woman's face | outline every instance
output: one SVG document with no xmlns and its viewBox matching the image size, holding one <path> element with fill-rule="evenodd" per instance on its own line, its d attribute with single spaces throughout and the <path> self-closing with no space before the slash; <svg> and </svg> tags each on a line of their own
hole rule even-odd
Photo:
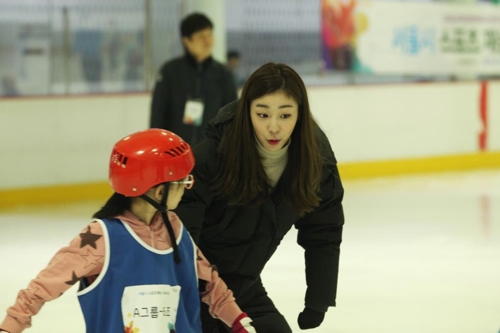
<svg viewBox="0 0 500 333">
<path fill-rule="evenodd" d="M 273 93 L 263 96 L 252 101 L 250 107 L 251 119 L 255 134 L 258 140 L 263 147 L 270 151 L 278 151 L 287 143 L 293 131 L 298 119 L 298 105 L 294 98 L 288 96 L 282 91 L 278 91 Z"/>
</svg>

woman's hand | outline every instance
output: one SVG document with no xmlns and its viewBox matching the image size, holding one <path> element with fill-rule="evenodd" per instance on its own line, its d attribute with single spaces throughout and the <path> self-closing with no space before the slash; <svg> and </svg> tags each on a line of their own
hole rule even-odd
<svg viewBox="0 0 500 333">
<path fill-rule="evenodd" d="M 255 329 L 252 325 L 252 320 L 246 313 L 242 312 L 236 319 L 233 324 L 232 327 L 231 332 L 234 333 L 256 333 Z"/>
</svg>

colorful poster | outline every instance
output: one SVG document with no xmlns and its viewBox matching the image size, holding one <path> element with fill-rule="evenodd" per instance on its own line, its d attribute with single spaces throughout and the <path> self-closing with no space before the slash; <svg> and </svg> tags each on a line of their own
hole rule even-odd
<svg viewBox="0 0 500 333">
<path fill-rule="evenodd" d="M 322 0 L 321 11 L 321 22 L 322 48 L 322 52 L 325 69 L 330 69 L 344 71 L 349 71 L 353 69 L 354 53 L 355 52 L 353 42 L 355 34 L 354 10 L 356 5 L 356 0 Z"/>
</svg>

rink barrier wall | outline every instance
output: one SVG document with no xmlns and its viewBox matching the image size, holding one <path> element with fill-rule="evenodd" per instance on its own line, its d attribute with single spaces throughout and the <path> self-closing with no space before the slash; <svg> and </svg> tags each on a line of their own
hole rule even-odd
<svg viewBox="0 0 500 333">
<path fill-rule="evenodd" d="M 478 170 L 479 169 L 500 169 L 500 151 L 492 152 L 447 156 L 433 157 L 417 159 L 386 161 L 378 161 L 354 163 L 342 163 L 338 165 L 340 175 L 342 180 L 348 180 L 370 178 L 445 172 Z M 107 182 L 100 182 L 96 183 L 64 185 L 8 190 L 0 190 L 0 208 L 10 208 L 25 205 L 39 205 L 91 200 L 107 200 L 113 192 Z"/>
<path fill-rule="evenodd" d="M 342 179 L 348 180 L 353 179 L 370 178 L 396 176 L 411 175 L 429 173 L 433 173 L 463 171 L 468 171 L 482 169 L 493 169 L 500 168 L 500 151 L 498 152 L 485 152 L 469 154 L 444 156 L 402 160 L 384 161 L 377 161 L 353 163 L 339 164 L 339 171 Z"/>
<path fill-rule="evenodd" d="M 360 86 L 308 87 L 308 94 L 313 115 L 328 137 L 335 152 L 343 179 L 474 169 L 481 168 L 500 167 L 500 82 L 471 82 Z M 110 192 L 106 184 L 110 151 L 115 142 L 129 134 L 148 127 L 149 119 L 150 93 L 123 95 L 106 95 L 12 98 L 0 98 L 0 202 L 1 206 L 81 200 L 95 198 L 106 199 Z"/>
</svg>

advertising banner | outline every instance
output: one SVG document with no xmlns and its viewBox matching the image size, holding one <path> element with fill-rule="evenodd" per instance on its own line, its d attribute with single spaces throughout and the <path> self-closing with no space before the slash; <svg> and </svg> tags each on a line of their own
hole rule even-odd
<svg viewBox="0 0 500 333">
<path fill-rule="evenodd" d="M 343 0 L 323 0 L 321 25 L 322 33 L 323 60 L 327 69 L 382 74 L 407 74 L 416 75 L 463 74 L 500 75 L 500 7 L 490 4 L 467 5 L 463 4 L 390 2 Z"/>
</svg>

